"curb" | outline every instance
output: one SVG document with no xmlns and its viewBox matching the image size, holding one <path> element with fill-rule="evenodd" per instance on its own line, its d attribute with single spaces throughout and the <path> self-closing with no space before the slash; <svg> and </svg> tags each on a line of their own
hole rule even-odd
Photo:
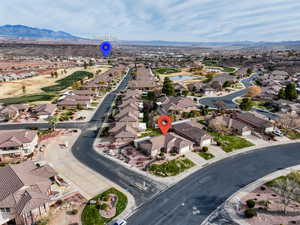
<svg viewBox="0 0 300 225">
<path fill-rule="evenodd" d="M 243 225 L 252 225 L 248 223 L 247 223 L 244 218 L 240 218 L 242 217 L 237 213 L 236 207 L 236 203 L 240 201 L 240 199 L 257 188 L 258 187 L 278 177 L 287 175 L 288 174 L 294 171 L 299 170 L 300 170 L 300 165 L 295 165 L 297 166 L 294 166 L 279 170 L 275 172 L 269 174 L 253 182 L 242 188 L 238 191 L 232 195 L 222 204 L 207 217 L 201 224 L 201 225 L 205 225 L 209 224 L 209 220 L 214 217 L 217 212 L 221 209 L 223 208 L 225 212 L 229 219 L 238 224 Z"/>
</svg>

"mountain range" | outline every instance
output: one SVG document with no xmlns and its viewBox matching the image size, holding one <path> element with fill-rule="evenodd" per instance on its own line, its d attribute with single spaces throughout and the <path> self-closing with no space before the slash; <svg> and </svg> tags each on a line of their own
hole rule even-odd
<svg viewBox="0 0 300 225">
<path fill-rule="evenodd" d="M 83 38 L 67 33 L 63 31 L 55 31 L 48 29 L 43 29 L 31 27 L 23 25 L 5 25 L 0 27 L 0 40 L 19 40 L 42 41 L 56 41 L 88 43 L 98 43 L 99 41 Z M 153 46 L 162 45 L 188 46 L 213 47 L 248 47 L 273 46 L 296 47 L 300 47 L 300 41 L 293 41 L 271 42 L 255 42 L 249 41 L 227 42 L 188 42 L 166 41 L 155 40 L 151 41 L 131 41 L 122 40 L 118 41 L 120 44 L 143 45 L 155 45 Z"/>
<path fill-rule="evenodd" d="M 42 29 L 30 27 L 22 25 L 3 25 L 5 26 L 0 26 L 0 36 L 2 36 L 2 38 L 12 39 L 16 38 L 17 39 L 84 39 L 62 31 L 55 31 L 47 29 Z"/>
</svg>

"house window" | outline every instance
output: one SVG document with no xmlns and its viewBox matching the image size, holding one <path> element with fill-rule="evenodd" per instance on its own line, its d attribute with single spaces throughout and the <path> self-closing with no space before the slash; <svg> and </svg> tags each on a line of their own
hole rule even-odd
<svg viewBox="0 0 300 225">
<path fill-rule="evenodd" d="M 0 208 L 0 212 L 6 213 L 10 213 L 10 208 Z"/>
</svg>

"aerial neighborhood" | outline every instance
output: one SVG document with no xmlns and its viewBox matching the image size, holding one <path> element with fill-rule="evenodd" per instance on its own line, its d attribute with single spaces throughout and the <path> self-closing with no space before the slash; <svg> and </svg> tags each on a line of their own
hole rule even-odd
<svg viewBox="0 0 300 225">
<path fill-rule="evenodd" d="M 280 146 L 297 146 L 300 138 L 300 64 L 300 52 L 295 50 L 231 49 L 224 50 L 205 48 L 144 46 L 124 44 L 116 47 L 110 57 L 98 56 L 94 45 L 78 45 L 76 51 L 69 53 L 67 45 L 58 46 L 56 51 L 45 50 L 38 46 L 34 47 L 39 54 L 26 56 L 17 51 L 14 55 L 7 55 L 11 47 L 0 46 L 0 211 L 0 225 L 55 225 L 62 221 L 69 225 L 104 225 L 121 217 L 138 206 L 142 207 L 150 199 L 173 185 L 186 185 L 179 182 L 194 177 L 190 185 L 197 180 L 194 176 L 200 176 L 203 168 L 213 167 L 224 159 L 235 160 L 241 153 L 258 153 Z M 249 197 L 241 200 L 242 215 L 253 220 L 259 220 L 258 214 L 264 215 L 262 209 L 254 209 L 248 205 L 263 204 Z M 270 196 L 281 195 L 271 185 L 263 184 L 260 191 L 267 189 Z M 170 119 L 167 131 L 162 131 L 159 119 L 166 116 Z M 267 204 L 279 206 L 281 202 L 276 199 Z M 192 206 L 194 215 L 199 215 L 198 209 Z M 273 213 L 266 214 L 267 220 Z M 179 207 L 186 207 L 183 201 Z"/>
</svg>

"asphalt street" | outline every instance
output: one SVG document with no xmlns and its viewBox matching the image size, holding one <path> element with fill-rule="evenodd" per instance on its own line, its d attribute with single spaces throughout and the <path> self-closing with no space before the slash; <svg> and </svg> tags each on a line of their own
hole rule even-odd
<svg viewBox="0 0 300 225">
<path fill-rule="evenodd" d="M 211 97 L 203 98 L 199 100 L 200 104 L 207 106 L 211 108 L 216 108 L 216 107 L 215 103 L 218 101 L 223 101 L 225 104 L 225 108 L 228 109 L 238 109 L 238 105 L 232 101 L 234 100 L 234 99 L 245 95 L 247 93 L 247 89 L 243 89 L 227 95 L 226 95 L 218 97 Z M 278 117 L 276 114 L 266 111 L 258 109 L 252 109 L 252 111 L 254 111 L 268 117 L 268 118 L 273 119 L 274 119 Z M 257 75 L 258 74 L 254 74 L 249 77 L 242 80 L 241 81 L 245 86 L 246 88 L 253 85 L 252 79 L 253 80 Z"/>
<path fill-rule="evenodd" d="M 244 186 L 262 177 L 279 169 L 297 165 L 300 161 L 300 144 L 291 144 L 266 148 L 222 160 L 196 172 L 159 195 L 139 208 L 135 214 L 128 218 L 128 225 L 198 225 L 202 223 L 205 219 L 211 213 L 230 196 Z"/>
</svg>

